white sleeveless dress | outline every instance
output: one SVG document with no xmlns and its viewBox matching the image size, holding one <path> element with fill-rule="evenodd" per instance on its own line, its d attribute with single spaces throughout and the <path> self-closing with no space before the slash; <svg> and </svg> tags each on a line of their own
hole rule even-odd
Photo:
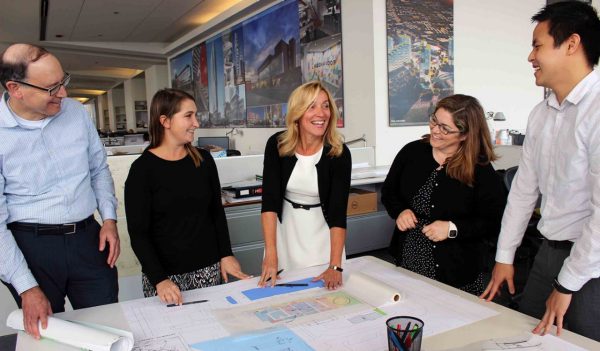
<svg viewBox="0 0 600 351">
<path fill-rule="evenodd" d="M 279 269 L 287 270 L 325 264 L 329 264 L 331 246 L 329 226 L 325 220 L 321 207 L 313 207 L 309 209 L 293 208 L 292 204 L 284 199 L 283 204 L 282 222 L 277 221 L 277 249 Z M 318 181 L 316 165 L 320 160 L 323 149 L 321 148 L 316 154 L 305 156 L 296 153 L 297 161 L 288 182 L 285 194 L 286 198 L 298 204 L 312 205 L 320 203 L 318 188 Z M 345 250 L 341 255 L 345 261 Z"/>
</svg>

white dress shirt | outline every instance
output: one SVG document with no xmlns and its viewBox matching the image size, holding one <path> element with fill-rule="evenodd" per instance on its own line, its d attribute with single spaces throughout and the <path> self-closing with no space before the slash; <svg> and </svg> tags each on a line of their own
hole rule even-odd
<svg viewBox="0 0 600 351">
<path fill-rule="evenodd" d="M 516 250 L 521 242 L 539 194 L 543 195 L 541 206 L 542 217 L 538 225 L 539 231 L 549 240 L 569 240 L 574 242 L 570 255 L 565 261 L 558 276 L 558 282 L 569 290 L 578 291 L 589 279 L 600 277 L 600 79 L 595 72 L 591 72 L 575 86 L 560 105 L 554 93 L 534 108 L 529 117 L 526 137 L 518 170 L 513 181 L 503 218 L 496 256 L 496 262 L 512 264 Z"/>
</svg>

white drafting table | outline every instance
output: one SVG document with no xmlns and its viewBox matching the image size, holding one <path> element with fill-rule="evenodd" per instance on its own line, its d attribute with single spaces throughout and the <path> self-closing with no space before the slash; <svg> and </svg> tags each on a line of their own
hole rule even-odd
<svg viewBox="0 0 600 351">
<path fill-rule="evenodd" d="M 389 263 L 373 257 L 360 257 L 349 261 L 360 259 L 385 267 L 401 271 L 411 277 L 430 284 L 463 298 L 480 303 L 499 312 L 498 315 L 458 328 L 439 334 L 424 338 L 422 347 L 424 351 L 443 350 L 459 348 L 476 342 L 501 337 L 512 336 L 532 330 L 537 325 L 537 320 L 528 316 L 494 303 L 485 303 L 474 296 L 446 285 L 394 266 Z M 124 317 L 119 303 L 101 306 L 56 314 L 63 319 L 86 321 L 125 329 L 130 329 Z M 37 350 L 41 351 L 64 350 L 65 346 L 49 340 L 36 341 L 23 332 L 19 332 L 17 342 L 16 351 Z M 565 330 L 560 338 L 589 350 L 600 350 L 600 343 Z M 232 291 L 241 285 L 235 282 L 228 285 Z M 478 350 L 471 345 L 463 350 Z M 384 328 L 386 316 L 382 321 L 380 328 Z"/>
</svg>

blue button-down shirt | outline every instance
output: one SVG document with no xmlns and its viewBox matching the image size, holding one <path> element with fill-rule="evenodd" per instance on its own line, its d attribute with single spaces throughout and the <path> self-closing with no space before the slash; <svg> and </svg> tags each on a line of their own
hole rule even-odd
<svg viewBox="0 0 600 351">
<path fill-rule="evenodd" d="M 7 223 L 19 221 L 32 223 L 57 224 L 77 222 L 90 216 L 97 208 L 103 220 L 116 218 L 117 201 L 114 194 L 114 185 L 106 160 L 106 153 L 95 128 L 84 107 L 77 101 L 66 98 L 62 99 L 61 112 L 49 118 L 48 122 L 37 128 L 20 123 L 7 104 L 9 94 L 5 93 L 0 101 L 0 279 L 13 285 L 19 294 L 37 285 L 11 233 L 7 228 Z"/>
</svg>

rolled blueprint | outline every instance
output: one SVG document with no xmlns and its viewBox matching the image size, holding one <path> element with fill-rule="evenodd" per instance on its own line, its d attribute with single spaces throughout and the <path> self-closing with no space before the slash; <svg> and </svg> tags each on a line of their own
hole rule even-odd
<svg viewBox="0 0 600 351">
<path fill-rule="evenodd" d="M 64 320 L 54 317 L 48 317 L 48 325 L 46 329 L 42 329 L 40 323 L 40 332 L 41 336 L 72 346 L 93 351 L 131 351 L 134 345 L 133 333 L 109 327 L 86 325 Z M 7 326 L 17 330 L 24 330 L 23 317 L 23 313 L 21 308 L 12 312 L 8 317 L 7 322 Z"/>
<path fill-rule="evenodd" d="M 359 272 L 353 272 L 350 275 L 346 283 L 344 283 L 344 288 L 346 292 L 360 300 L 374 307 L 379 307 L 395 303 L 401 300 L 401 294 L 397 289 L 379 280 Z"/>
</svg>

